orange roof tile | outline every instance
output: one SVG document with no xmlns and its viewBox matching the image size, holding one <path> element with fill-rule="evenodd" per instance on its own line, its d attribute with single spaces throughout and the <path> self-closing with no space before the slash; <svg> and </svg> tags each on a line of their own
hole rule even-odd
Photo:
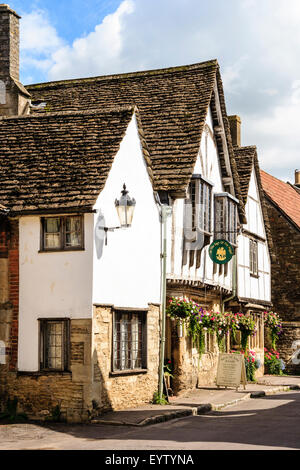
<svg viewBox="0 0 300 470">
<path fill-rule="evenodd" d="M 261 170 L 261 178 L 263 189 L 268 197 L 300 228 L 300 194 L 290 185 Z"/>
</svg>

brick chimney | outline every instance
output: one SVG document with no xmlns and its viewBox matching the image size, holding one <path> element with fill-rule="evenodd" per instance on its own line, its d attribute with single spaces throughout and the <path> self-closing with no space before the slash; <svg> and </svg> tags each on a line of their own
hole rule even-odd
<svg viewBox="0 0 300 470">
<path fill-rule="evenodd" d="M 300 187 L 300 170 L 296 169 L 295 172 L 295 187 L 296 185 L 299 189 Z"/>
<path fill-rule="evenodd" d="M 232 142 L 233 146 L 237 146 L 240 147 L 241 145 L 241 120 L 239 116 L 237 115 L 231 115 L 233 116 L 228 116 L 230 127 Z"/>
<path fill-rule="evenodd" d="M 25 88 L 19 81 L 19 24 L 20 16 L 6 4 L 0 4 L 0 115 L 21 115 L 29 113 L 29 94 Z"/>
</svg>

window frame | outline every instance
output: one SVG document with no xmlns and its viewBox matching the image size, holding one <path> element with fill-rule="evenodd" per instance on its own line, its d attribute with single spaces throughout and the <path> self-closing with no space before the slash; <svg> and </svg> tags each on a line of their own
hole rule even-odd
<svg viewBox="0 0 300 470">
<path fill-rule="evenodd" d="M 212 228 L 212 212 L 213 190 L 213 183 L 212 183 L 199 174 L 193 174 L 189 186 L 189 195 L 188 200 L 190 201 L 192 208 L 192 214 L 191 227 L 193 232 L 199 231 L 210 237 L 213 233 Z M 194 197 L 192 191 L 192 184 L 195 188 Z M 204 205 L 201 204 L 205 197 Z M 205 187 L 208 191 L 204 192 Z M 208 199 L 206 198 L 207 194 L 209 195 Z M 197 208 L 197 202 L 198 200 L 198 211 Z M 200 217 L 201 219 L 201 226 L 200 223 Z M 204 210 L 201 209 L 204 207 Z"/>
<path fill-rule="evenodd" d="M 249 237 L 249 266 L 250 276 L 257 278 L 259 277 L 258 262 L 258 240 Z M 253 257 L 255 254 L 255 262 L 254 264 L 254 259 Z M 255 250 L 253 250 L 254 245 L 255 246 Z M 254 269 L 254 268 L 256 264 L 256 269 Z"/>
<path fill-rule="evenodd" d="M 233 196 L 229 193 L 226 192 L 222 193 L 214 193 L 214 240 L 223 239 L 229 242 L 232 246 L 237 247 L 238 243 L 237 239 L 238 231 L 238 207 L 239 201 Z M 225 211 L 223 211 L 223 218 L 225 218 L 225 222 L 220 220 L 217 220 L 218 212 L 216 208 L 217 201 L 221 199 L 223 200 L 223 208 L 225 204 Z M 234 207 L 234 212 L 229 212 L 231 211 L 230 207 Z M 225 229 L 226 230 L 221 230 L 221 223 Z M 233 215 L 233 225 L 232 222 L 232 213 Z"/>
<path fill-rule="evenodd" d="M 84 214 L 69 214 L 65 215 L 61 215 L 45 216 L 40 218 L 40 248 L 39 252 L 50 252 L 73 251 L 81 251 L 85 249 L 84 238 Z M 45 236 L 47 232 L 45 232 L 45 221 L 48 219 L 60 219 L 60 246 L 57 248 L 47 248 L 45 245 Z M 66 246 L 66 219 L 72 217 L 80 217 L 80 223 L 81 241 L 80 245 L 76 246 Z"/>
<path fill-rule="evenodd" d="M 148 354 L 147 341 L 148 333 L 147 322 L 147 318 L 148 310 L 144 309 L 140 310 L 127 308 L 129 309 L 114 309 L 112 319 L 112 344 L 111 367 L 111 375 L 122 375 L 144 373 L 148 371 Z M 124 314 L 137 314 L 141 316 L 141 367 L 137 368 L 118 369 L 115 365 L 115 335 L 116 319 L 117 315 L 121 315 Z"/>
<path fill-rule="evenodd" d="M 70 329 L 70 318 L 38 318 L 39 324 L 39 372 L 53 372 L 57 373 L 70 372 L 70 354 L 71 350 Z M 62 357 L 62 362 L 63 364 L 61 368 L 53 368 L 47 367 L 47 363 L 48 359 L 46 353 L 46 347 L 47 325 L 51 323 L 63 323 L 63 337 L 61 349 Z"/>
</svg>

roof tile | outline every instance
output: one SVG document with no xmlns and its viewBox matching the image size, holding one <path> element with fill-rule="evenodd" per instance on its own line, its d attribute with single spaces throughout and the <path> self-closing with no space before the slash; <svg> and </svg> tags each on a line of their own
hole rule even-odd
<svg viewBox="0 0 300 470">
<path fill-rule="evenodd" d="M 286 215 L 293 222 L 300 228 L 300 194 L 290 185 L 261 170 L 261 177 L 263 188 L 266 194 Z"/>
</svg>

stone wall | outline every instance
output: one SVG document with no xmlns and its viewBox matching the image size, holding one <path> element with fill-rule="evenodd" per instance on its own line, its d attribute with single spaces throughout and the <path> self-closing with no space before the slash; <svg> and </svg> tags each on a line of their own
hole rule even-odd
<svg viewBox="0 0 300 470">
<path fill-rule="evenodd" d="M 176 395 L 182 394 L 187 391 L 195 388 L 214 384 L 216 379 L 218 363 L 219 350 L 215 334 L 206 334 L 205 339 L 205 352 L 200 355 L 196 346 L 192 344 L 192 340 L 188 335 L 184 328 L 179 327 L 176 321 L 168 318 L 167 325 L 166 357 L 170 358 L 173 368 L 173 377 L 171 380 L 171 386 L 172 392 Z M 231 305 L 227 305 L 228 311 L 247 313 L 251 313 L 255 316 L 257 324 L 257 334 L 249 339 L 249 349 L 255 351 L 255 356 L 261 360 L 261 367 L 255 373 L 256 380 L 264 374 L 264 325 L 262 312 L 264 309 L 262 306 L 258 309 L 250 308 L 233 301 Z M 204 308 L 216 312 L 221 312 L 220 298 L 210 296 L 209 303 L 206 297 L 202 298 L 200 289 L 198 296 L 191 291 L 186 295 Z M 241 350 L 240 337 L 237 333 L 237 340 L 235 345 L 231 344 L 229 336 L 224 344 L 224 350 L 229 353 L 231 349 Z M 171 295 L 180 297 L 185 295 L 181 292 L 177 292 L 173 291 Z"/>
<path fill-rule="evenodd" d="M 51 417 L 52 410 L 58 405 L 61 411 L 62 419 L 72 422 L 80 422 L 88 420 L 92 413 L 91 388 L 92 373 L 91 360 L 91 356 L 92 320 L 77 320 L 71 320 L 70 331 L 70 372 L 30 372 L 10 371 L 5 373 L 4 366 L 2 366 L 2 388 L 0 384 L 0 401 L 2 401 L 2 409 L 5 404 L 7 399 L 17 397 L 19 411 L 24 411 L 31 419 L 43 419 L 46 417 Z M 0 379 L 1 377 L 1 365 L 0 367 Z"/>
<path fill-rule="evenodd" d="M 272 237 L 274 246 L 271 253 L 272 259 L 272 296 L 273 308 L 281 317 L 285 321 L 300 321 L 300 291 L 299 287 L 300 283 L 300 232 L 274 207 L 268 202 L 268 213 L 270 221 Z"/>
<path fill-rule="evenodd" d="M 283 332 L 281 337 L 278 343 L 278 348 L 280 352 L 282 358 L 286 364 L 286 370 L 283 372 L 300 375 L 300 321 L 297 322 L 283 322 Z"/>
<path fill-rule="evenodd" d="M 273 242 L 273 248 L 271 252 L 272 292 L 272 299 L 273 305 L 272 310 L 278 313 L 285 323 L 283 334 L 277 344 L 277 348 L 286 362 L 292 353 L 292 345 L 294 340 L 300 339 L 300 333 L 298 325 L 300 321 L 300 232 L 273 205 L 267 201 L 267 206 L 270 223 Z"/>
<path fill-rule="evenodd" d="M 147 314 L 147 370 L 143 372 L 136 371 L 127 374 L 121 373 L 113 373 L 111 365 L 112 361 L 113 307 L 109 306 L 99 306 L 94 306 L 93 333 L 93 385 L 92 396 L 94 405 L 99 412 L 113 410 L 123 409 L 137 406 L 151 401 L 154 393 L 158 388 L 159 359 L 160 315 L 160 307 L 155 305 L 150 305 Z"/>
<path fill-rule="evenodd" d="M 209 349 L 200 356 L 198 350 L 192 343 L 191 338 L 187 335 L 185 329 L 177 326 L 175 320 L 169 322 L 168 334 L 172 335 L 172 344 L 171 359 L 173 366 L 173 377 L 171 383 L 171 387 L 174 394 L 179 395 L 184 392 L 195 388 L 198 386 L 203 386 L 213 384 L 216 377 L 218 357 L 218 348 L 215 340 L 212 340 Z"/>
<path fill-rule="evenodd" d="M 172 392 L 177 395 L 181 394 L 198 386 L 203 386 L 213 384 L 216 378 L 218 358 L 218 348 L 216 340 L 212 335 L 207 335 L 206 340 L 206 351 L 200 355 L 197 349 L 188 335 L 184 328 L 178 327 L 177 323 L 173 320 L 168 319 L 167 326 L 166 357 L 170 357 L 173 367 L 173 377 L 171 381 Z M 187 296 L 207 310 L 220 311 L 220 306 L 219 299 L 210 294 L 209 301 L 207 297 L 201 297 L 201 289 L 197 293 L 190 291 Z M 173 290 L 169 295 L 168 301 L 173 296 L 183 297 L 183 292 Z"/>
</svg>

